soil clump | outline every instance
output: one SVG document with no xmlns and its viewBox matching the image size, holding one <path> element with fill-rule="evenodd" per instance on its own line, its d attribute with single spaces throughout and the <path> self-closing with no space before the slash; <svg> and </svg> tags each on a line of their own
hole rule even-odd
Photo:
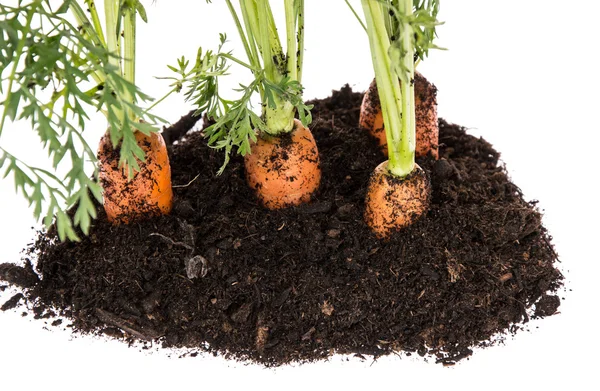
<svg viewBox="0 0 600 391">
<path fill-rule="evenodd" d="M 427 214 L 386 242 L 377 240 L 363 221 L 364 201 L 369 175 L 384 158 L 377 145 L 357 124 L 362 96 L 346 86 L 326 99 L 314 100 L 312 129 L 321 155 L 322 184 L 311 203 L 283 210 L 269 211 L 260 206 L 244 179 L 243 158 L 235 156 L 221 177 L 216 175 L 223 162 L 222 153 L 208 147 L 200 131 L 184 134 L 196 121 L 190 118 L 180 121 L 181 129 L 169 132 L 168 142 L 183 137 L 169 147 L 176 204 L 171 215 L 113 227 L 101 211 L 90 234 L 78 243 L 61 243 L 50 234 L 42 233 L 27 254 L 34 266 L 0 265 L 0 279 L 22 288 L 23 296 L 14 296 L 1 309 L 10 309 L 25 301 L 36 317 L 66 316 L 75 332 L 104 334 L 129 341 L 158 341 L 165 347 L 184 347 L 272 366 L 325 359 L 334 353 L 377 356 L 398 352 L 418 354 L 448 365 L 471 355 L 473 347 L 489 345 L 522 328 L 530 316 L 543 317 L 556 313 L 561 302 L 555 293 L 564 279 L 555 266 L 558 259 L 534 202 L 525 201 L 519 188 L 509 179 L 496 150 L 485 140 L 468 135 L 464 128 L 440 120 L 440 160 L 420 159 L 418 163 L 429 174 L 432 186 L 431 206 Z"/>
</svg>

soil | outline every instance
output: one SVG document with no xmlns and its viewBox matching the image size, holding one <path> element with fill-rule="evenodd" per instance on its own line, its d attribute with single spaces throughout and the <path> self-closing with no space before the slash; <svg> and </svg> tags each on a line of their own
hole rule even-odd
<svg viewBox="0 0 600 391">
<path fill-rule="evenodd" d="M 15 296 L 3 305 L 10 309 L 24 302 L 37 318 L 64 316 L 75 333 L 101 333 L 127 341 L 159 341 L 164 348 L 183 347 L 270 366 L 325 359 L 334 353 L 379 356 L 393 353 L 416 354 L 448 365 L 471 355 L 474 347 L 487 347 L 526 327 L 529 318 L 555 315 L 561 302 L 555 293 L 564 279 L 556 267 L 557 258 L 535 202 L 525 201 L 519 188 L 510 181 L 497 153 L 487 141 L 468 135 L 463 128 L 440 120 L 440 160 L 423 159 L 418 162 L 431 178 L 432 192 L 430 210 L 413 225 L 393 235 L 389 241 L 377 240 L 363 221 L 364 200 L 370 172 L 384 159 L 374 140 L 357 127 L 362 95 L 345 86 L 328 98 L 314 101 L 312 130 L 321 155 L 322 184 L 311 203 L 285 210 L 267 211 L 260 206 L 245 182 L 241 157 L 234 157 L 221 177 L 216 175 L 224 159 L 220 152 L 207 147 L 200 131 L 191 132 L 170 147 L 176 205 L 171 215 L 120 226 L 111 226 L 101 211 L 90 235 L 79 243 L 60 243 L 52 234 L 42 233 L 27 253 L 26 266 L 0 265 L 0 279 L 21 288 L 23 296 Z M 172 134 L 181 135 L 196 122 L 189 115 Z"/>
</svg>

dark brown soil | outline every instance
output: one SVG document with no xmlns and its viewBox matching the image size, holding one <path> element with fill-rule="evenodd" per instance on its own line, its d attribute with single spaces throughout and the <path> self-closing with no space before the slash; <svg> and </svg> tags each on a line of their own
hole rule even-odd
<svg viewBox="0 0 600 391">
<path fill-rule="evenodd" d="M 431 177 L 433 192 L 429 213 L 385 243 L 374 238 L 362 219 L 365 190 L 370 173 L 383 159 L 376 145 L 357 125 L 361 96 L 346 86 L 329 98 L 315 101 L 313 131 L 320 151 L 323 174 L 322 185 L 312 203 L 283 211 L 268 211 L 261 208 L 246 185 L 240 157 L 234 158 L 222 176 L 215 176 L 222 163 L 221 153 L 207 147 L 200 133 L 194 132 L 172 147 L 172 170 L 177 200 L 173 215 L 114 228 L 100 215 L 89 237 L 78 243 L 58 243 L 43 233 L 28 254 L 37 261 L 35 271 L 0 265 L 0 279 L 22 287 L 29 308 L 38 318 L 60 314 L 69 318 L 75 332 L 105 334 L 126 340 L 160 341 L 164 347 L 184 347 L 271 366 L 322 359 L 336 353 L 379 356 L 396 352 L 418 353 L 449 365 L 470 355 L 475 346 L 487 346 L 522 328 L 530 316 L 541 317 L 555 314 L 561 301 L 554 293 L 562 284 L 562 274 L 554 267 L 557 258 L 534 202 L 527 202 L 498 162 L 499 154 L 487 141 L 466 134 L 463 128 L 440 121 L 440 161 L 424 160 L 418 162 Z M 18 296 L 8 308 L 24 299 Z"/>
</svg>

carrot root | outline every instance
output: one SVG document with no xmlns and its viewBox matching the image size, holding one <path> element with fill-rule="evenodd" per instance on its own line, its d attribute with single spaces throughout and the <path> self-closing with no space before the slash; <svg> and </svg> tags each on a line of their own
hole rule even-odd
<svg viewBox="0 0 600 391">
<path fill-rule="evenodd" d="M 427 81 L 426 78 L 419 73 L 415 72 L 414 84 L 415 102 L 416 138 L 416 144 L 415 151 L 417 158 L 431 154 L 436 160 L 438 157 L 439 131 L 437 111 L 437 90 L 435 86 Z M 383 153 L 387 156 L 387 141 L 384 127 L 383 118 L 376 82 L 374 79 L 369 88 L 365 94 L 361 106 L 359 124 L 362 128 L 368 129 L 370 133 L 377 141 Z"/>
<path fill-rule="evenodd" d="M 148 136 L 136 131 L 135 136 L 138 144 L 145 153 L 146 162 L 138 161 L 140 171 L 134 173 L 133 178 L 128 178 L 127 174 L 119 165 L 119 154 L 118 150 L 113 149 L 108 131 L 100 141 L 98 156 L 99 162 L 99 176 L 103 191 L 103 204 L 108 220 L 116 224 L 122 223 L 127 224 L 136 219 L 163 214 L 167 214 L 172 210 L 173 196 L 171 184 L 171 170 L 166 145 L 161 133 L 152 133 Z"/>
<path fill-rule="evenodd" d="M 278 209 L 297 205 L 309 201 L 312 194 L 319 188 L 321 177 L 318 150 L 313 136 L 309 129 L 303 126 L 297 119 L 292 134 L 275 137 L 260 134 L 257 141 L 251 145 L 251 153 L 245 156 L 246 179 L 250 187 L 255 190 L 257 197 L 266 208 L 273 209 Z"/>
<path fill-rule="evenodd" d="M 364 214 L 365 221 L 377 236 L 382 239 L 387 239 L 394 231 L 402 229 L 415 222 L 428 208 L 430 200 L 430 183 L 424 171 L 416 163 L 413 172 L 405 178 L 395 178 L 387 170 L 388 161 L 384 161 L 376 168 L 371 176 L 365 202 L 366 206 Z"/>
</svg>

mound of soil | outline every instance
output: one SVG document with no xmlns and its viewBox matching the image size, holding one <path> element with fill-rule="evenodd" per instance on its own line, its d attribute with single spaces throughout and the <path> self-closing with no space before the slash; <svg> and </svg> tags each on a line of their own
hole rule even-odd
<svg viewBox="0 0 600 391">
<path fill-rule="evenodd" d="M 165 347 L 186 347 L 271 366 L 324 359 L 335 353 L 379 356 L 395 352 L 416 353 L 449 365 L 470 355 L 474 346 L 486 346 L 521 328 L 530 318 L 554 315 L 561 301 L 553 294 L 562 284 L 562 274 L 554 267 L 557 258 L 534 202 L 527 202 L 498 162 L 499 154 L 487 141 L 468 135 L 463 128 L 440 120 L 440 160 L 421 159 L 420 163 L 431 178 L 433 193 L 430 211 L 415 224 L 383 242 L 376 239 L 362 220 L 363 205 L 369 174 L 384 159 L 373 140 L 357 126 L 362 95 L 346 86 L 324 100 L 315 100 L 313 131 L 320 151 L 323 174 L 321 189 L 310 204 L 282 211 L 267 211 L 259 206 L 244 179 L 242 159 L 234 157 L 223 175 L 215 176 L 223 161 L 222 153 L 207 147 L 200 132 L 192 132 L 170 146 L 176 205 L 173 214 L 124 226 L 111 226 L 101 213 L 90 235 L 79 243 L 60 243 L 50 234 L 41 234 L 29 252 L 36 266 L 0 265 L 0 279 L 24 287 L 23 293 L 10 299 L 3 309 L 13 308 L 25 300 L 37 317 L 66 315 L 76 333 L 102 333 L 125 340 L 158 341 Z M 182 134 L 181 127 L 165 131 L 172 141 Z M 193 122 L 188 117 L 179 123 L 186 131 Z"/>
</svg>

